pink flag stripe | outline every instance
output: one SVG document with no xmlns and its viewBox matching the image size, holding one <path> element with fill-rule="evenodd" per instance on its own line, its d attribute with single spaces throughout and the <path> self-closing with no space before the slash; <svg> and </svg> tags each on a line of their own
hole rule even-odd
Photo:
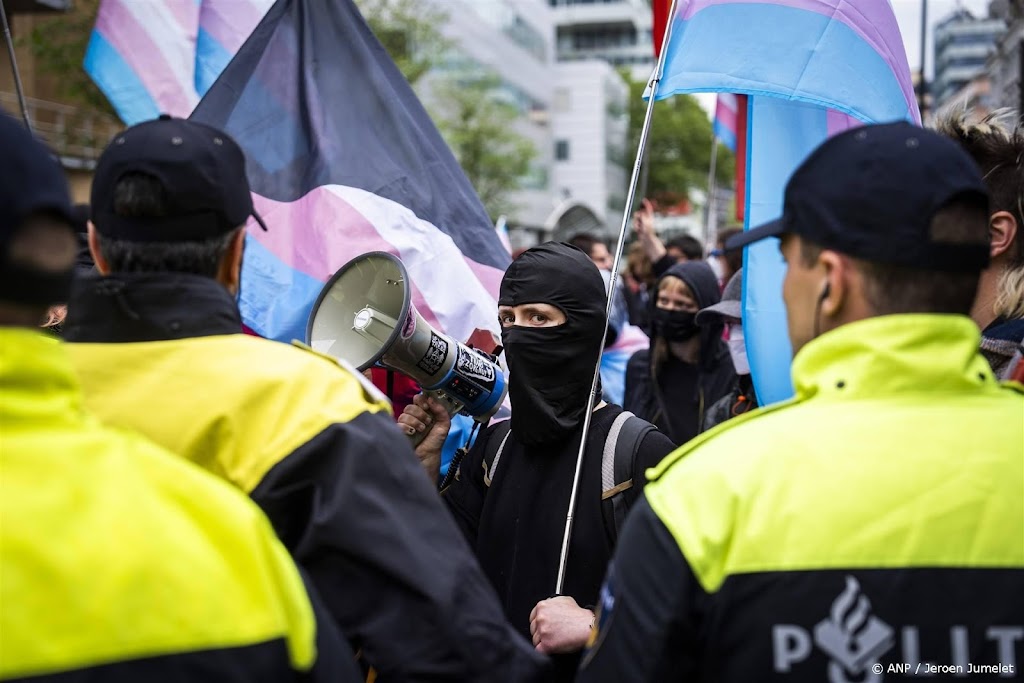
<svg viewBox="0 0 1024 683">
<path fill-rule="evenodd" d="M 284 204 L 254 195 L 258 211 L 269 225 L 279 226 L 277 230 L 266 234 L 260 229 L 249 229 L 249 234 L 281 258 L 286 264 L 325 283 L 337 269 L 358 255 L 373 251 L 386 251 L 400 257 L 393 245 L 381 244 L 381 238 L 366 219 L 341 200 L 328 200 L 328 206 L 323 206 L 323 199 Z M 293 245 L 281 226 L 300 225 L 323 225 L 323 211 L 328 211 L 337 226 L 344 226 L 344 238 L 339 233 L 330 250 L 331 258 L 337 258 L 336 265 L 330 266 L 321 259 Z M 426 298 L 414 280 L 412 296 L 413 304 L 428 323 L 444 330 L 443 325 L 427 302 Z M 289 253 L 294 257 L 290 262 L 287 257 Z"/>
<path fill-rule="evenodd" d="M 177 37 L 167 36 L 163 50 L 154 40 L 153 34 L 141 24 L 133 12 L 120 1 L 102 3 L 97 19 L 96 29 L 121 55 L 129 63 L 154 100 L 166 112 L 185 117 L 193 110 L 199 99 L 193 87 L 184 87 L 185 83 L 191 84 L 194 59 L 184 57 L 193 54 L 196 34 L 194 27 L 190 34 Z M 181 59 L 168 60 L 165 52 L 173 52 L 171 41 L 180 41 Z"/>
<path fill-rule="evenodd" d="M 864 123 L 855 117 L 849 115 L 832 109 L 828 109 L 826 115 L 827 135 L 830 137 L 854 127 L 864 125 Z"/>
<path fill-rule="evenodd" d="M 126 2 L 121 5 L 135 20 L 140 30 L 144 30 L 169 67 L 168 76 L 175 78 L 183 89 L 194 88 L 194 58 L 198 28 L 198 12 L 193 11 L 190 25 L 179 31 L 169 30 L 175 26 L 176 19 L 170 5 L 165 2 Z"/>
<path fill-rule="evenodd" d="M 166 30 L 188 33 L 194 33 L 198 22 L 199 12 L 199 4 L 194 0 L 166 0 L 165 6 L 169 14 L 174 20 L 175 26 L 166 28 Z"/>
<path fill-rule="evenodd" d="M 808 11 L 830 17 L 846 25 L 874 49 L 889 65 L 903 92 L 909 111 L 914 113 L 915 119 L 920 124 L 919 115 L 902 37 L 887 0 L 784 0 L 684 0 L 677 12 L 678 19 L 688 20 L 699 12 L 712 6 L 731 4 L 770 4 Z"/>
<path fill-rule="evenodd" d="M 414 283 L 413 302 L 428 322 L 460 339 L 467 339 L 482 321 L 488 321 L 487 329 L 499 333 L 496 310 L 497 289 L 502 275 L 500 270 L 475 263 L 463 256 L 449 237 L 402 206 L 362 190 L 335 185 L 317 188 L 297 201 L 285 203 L 254 195 L 257 209 L 268 224 L 269 232 L 250 228 L 250 234 L 286 265 L 321 281 L 326 281 L 337 269 L 356 256 L 370 251 L 383 250 L 398 256 L 406 266 Z M 302 230 L 290 230 L 288 226 L 302 226 Z"/>
<path fill-rule="evenodd" d="M 234 0 L 230 3 L 206 1 L 202 5 L 200 17 L 200 26 L 230 54 L 236 53 L 272 5 L 274 0 Z"/>
<path fill-rule="evenodd" d="M 738 113 L 736 107 L 736 103 L 735 96 L 727 93 L 718 94 L 718 99 L 715 116 L 727 129 L 735 133 L 737 128 L 737 121 Z M 726 100 L 726 96 L 732 99 L 732 108 Z"/>
</svg>

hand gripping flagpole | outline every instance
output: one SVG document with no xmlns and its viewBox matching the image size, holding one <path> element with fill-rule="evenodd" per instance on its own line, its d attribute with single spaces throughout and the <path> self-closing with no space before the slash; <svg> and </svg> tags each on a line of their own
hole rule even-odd
<svg viewBox="0 0 1024 683">
<path fill-rule="evenodd" d="M 26 128 L 32 130 L 27 110 L 25 98 L 17 62 L 13 41 L 3 0 L 0 0 L 0 17 L 11 63 L 15 86 L 22 114 Z"/>
<path fill-rule="evenodd" d="M 644 161 L 646 146 L 652 119 L 653 108 L 666 57 L 678 0 L 673 0 L 658 60 L 649 84 L 650 97 L 641 130 L 638 149 L 630 181 L 629 189 L 614 255 L 606 305 L 605 317 L 607 321 L 610 317 L 616 291 L 617 277 L 625 239 L 636 196 L 641 167 Z M 563 588 L 578 492 L 580 476 L 595 404 L 600 373 L 601 359 L 599 354 L 595 368 L 585 413 L 573 484 L 570 497 L 560 556 L 560 561 L 555 590 L 555 595 L 561 595 Z"/>
</svg>

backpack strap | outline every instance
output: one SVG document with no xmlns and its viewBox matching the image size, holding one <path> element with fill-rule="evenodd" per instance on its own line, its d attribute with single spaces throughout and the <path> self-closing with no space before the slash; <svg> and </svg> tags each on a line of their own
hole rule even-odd
<svg viewBox="0 0 1024 683">
<path fill-rule="evenodd" d="M 484 471 L 484 484 L 489 487 L 496 471 L 503 450 L 511 432 L 511 420 L 506 420 L 496 426 L 488 441 L 483 457 L 482 463 Z"/>
<path fill-rule="evenodd" d="M 610 501 L 612 509 L 612 523 L 606 525 L 612 533 L 613 540 L 617 539 L 628 513 L 628 505 L 624 492 L 632 488 L 636 456 L 643 438 L 655 427 L 648 422 L 639 418 L 627 411 L 623 411 L 612 423 L 602 454 L 602 501 Z"/>
</svg>

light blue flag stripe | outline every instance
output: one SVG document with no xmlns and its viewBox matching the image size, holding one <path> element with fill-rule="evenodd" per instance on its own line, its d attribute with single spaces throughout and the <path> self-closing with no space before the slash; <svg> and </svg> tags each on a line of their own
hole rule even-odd
<svg viewBox="0 0 1024 683">
<path fill-rule="evenodd" d="M 112 45 L 99 32 L 92 31 L 84 61 L 84 69 L 108 99 L 122 120 L 130 124 L 155 118 L 161 113 L 159 107 L 135 72 Z"/>
<path fill-rule="evenodd" d="M 736 134 L 726 126 L 716 119 L 714 122 L 714 134 L 722 144 L 726 145 L 729 150 L 735 153 L 736 151 Z"/>
<path fill-rule="evenodd" d="M 306 323 L 312 306 L 324 283 L 285 264 L 269 250 L 252 237 L 246 236 L 239 304 L 243 319 L 258 335 L 288 343 L 293 339 L 304 340 Z"/>
<path fill-rule="evenodd" d="M 794 170 L 827 136 L 827 110 L 811 105 L 762 96 L 749 97 L 748 122 L 748 191 L 745 215 L 750 226 L 756 226 L 778 218 L 782 212 L 784 188 Z M 772 238 L 751 245 L 746 249 L 743 290 L 744 329 L 748 356 L 760 404 L 765 405 L 789 398 L 793 392 L 790 371 L 792 352 L 788 336 L 786 312 L 782 296 L 782 286 L 785 270 L 777 239 Z"/>
<path fill-rule="evenodd" d="M 234 56 L 226 49 L 200 25 L 197 37 L 195 72 L 195 86 L 199 95 L 203 96 L 213 84 Z"/>
</svg>

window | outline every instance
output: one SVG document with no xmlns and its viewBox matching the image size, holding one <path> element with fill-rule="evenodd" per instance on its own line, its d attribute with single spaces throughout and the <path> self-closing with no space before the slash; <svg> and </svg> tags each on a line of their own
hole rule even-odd
<svg viewBox="0 0 1024 683">
<path fill-rule="evenodd" d="M 555 144 L 555 159 L 558 161 L 568 161 L 570 156 L 569 140 L 557 140 Z"/>
</svg>

